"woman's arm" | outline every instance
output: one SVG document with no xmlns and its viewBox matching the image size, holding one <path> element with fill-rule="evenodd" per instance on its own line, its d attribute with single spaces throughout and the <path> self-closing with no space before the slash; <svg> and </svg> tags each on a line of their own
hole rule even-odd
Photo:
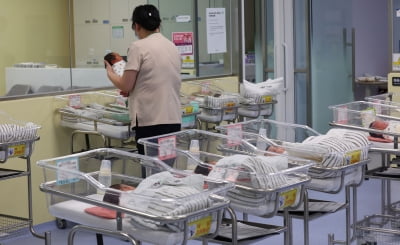
<svg viewBox="0 0 400 245">
<path fill-rule="evenodd" d="M 128 93 L 134 88 L 136 81 L 138 71 L 134 70 L 125 70 L 122 77 L 118 76 L 113 70 L 111 65 L 106 61 L 103 62 L 106 64 L 107 75 L 109 79 L 114 85 L 116 87 L 122 91 Z"/>
</svg>

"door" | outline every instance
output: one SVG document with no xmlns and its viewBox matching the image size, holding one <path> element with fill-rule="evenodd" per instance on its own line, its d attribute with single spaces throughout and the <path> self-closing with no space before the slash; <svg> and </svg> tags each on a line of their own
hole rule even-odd
<svg viewBox="0 0 400 245">
<path fill-rule="evenodd" d="M 245 31 L 246 48 L 245 53 L 249 48 L 254 48 L 254 65 L 246 63 L 245 76 L 248 80 L 256 82 L 264 81 L 269 78 L 284 77 L 284 89 L 278 97 L 273 118 L 279 121 L 291 122 L 310 126 L 322 133 L 326 132 L 329 128 L 329 124 L 333 115 L 328 106 L 353 101 L 353 78 L 352 9 L 353 1 L 343 0 L 254 0 L 245 2 L 247 7 L 255 9 L 249 14 L 251 18 L 245 19 L 254 23 L 252 29 Z M 251 75 L 247 74 L 250 66 L 255 68 Z"/>
<path fill-rule="evenodd" d="M 311 0 L 310 16 L 311 29 L 310 27 L 311 69 L 311 103 L 312 127 L 316 130 L 322 133 L 326 132 L 329 128 L 329 122 L 332 121 L 332 112 L 327 108 L 331 105 L 349 102 L 354 100 L 352 84 L 353 84 L 352 63 L 353 59 L 352 44 L 352 1 L 346 0 Z"/>
</svg>

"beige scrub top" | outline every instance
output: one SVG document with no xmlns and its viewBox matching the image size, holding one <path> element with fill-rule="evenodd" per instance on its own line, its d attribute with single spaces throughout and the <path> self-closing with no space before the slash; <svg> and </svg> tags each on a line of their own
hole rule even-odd
<svg viewBox="0 0 400 245">
<path fill-rule="evenodd" d="M 133 89 L 129 94 L 128 103 L 132 126 L 145 126 L 164 124 L 181 124 L 181 108 L 180 99 L 181 77 L 180 73 L 181 65 L 181 58 L 177 47 L 160 33 L 154 33 L 142 39 L 132 42 L 129 48 L 125 70 L 134 70 L 138 71 L 136 83 Z M 136 119 L 139 124 L 136 125 Z"/>
</svg>

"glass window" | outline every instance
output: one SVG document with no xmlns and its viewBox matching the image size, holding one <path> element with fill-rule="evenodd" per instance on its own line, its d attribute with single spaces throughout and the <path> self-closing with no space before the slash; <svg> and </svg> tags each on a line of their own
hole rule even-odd
<svg viewBox="0 0 400 245">
<path fill-rule="evenodd" d="M 178 46 L 182 54 L 182 78 L 187 79 L 214 76 L 232 75 L 233 71 L 237 62 L 232 62 L 232 57 L 238 57 L 237 50 L 238 42 L 237 31 L 232 29 L 232 23 L 237 23 L 237 15 L 233 14 L 237 5 L 237 0 L 116 0 L 38 0 L 34 1 L 14 0 L 4 2 L 0 11 L 0 71 L 0 96 L 7 95 L 20 95 L 66 91 L 73 89 L 86 89 L 112 87 L 106 76 L 103 60 L 106 53 L 114 51 L 126 56 L 128 45 L 137 38 L 131 28 L 131 15 L 135 6 L 148 3 L 153 4 L 159 8 L 162 20 L 161 32 Z"/>
<path fill-rule="evenodd" d="M 41 88 L 43 86 L 53 86 L 46 89 L 52 88 L 56 89 L 65 88 L 71 84 L 71 79 L 69 70 L 62 71 L 57 77 L 52 77 L 46 73 L 42 72 L 47 66 L 51 68 L 45 70 L 52 74 L 55 70 L 52 67 L 57 67 L 70 68 L 70 60 L 68 0 L 40 0 L 36 1 L 15 0 L 11 1 L 2 1 L 2 5 L 0 13 L 0 96 L 7 95 L 20 95 L 38 92 L 40 88 L 44 91 L 46 87 Z"/>
</svg>

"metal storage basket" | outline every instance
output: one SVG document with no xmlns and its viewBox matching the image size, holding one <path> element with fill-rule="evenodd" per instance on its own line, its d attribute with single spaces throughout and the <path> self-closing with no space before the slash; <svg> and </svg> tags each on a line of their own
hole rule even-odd
<svg viewBox="0 0 400 245">
<path fill-rule="evenodd" d="M 373 216 L 368 216 L 363 219 L 356 224 L 356 231 L 357 245 L 393 245 L 400 244 L 400 221 L 399 217 L 394 216 L 382 215 L 371 215 Z"/>
</svg>

